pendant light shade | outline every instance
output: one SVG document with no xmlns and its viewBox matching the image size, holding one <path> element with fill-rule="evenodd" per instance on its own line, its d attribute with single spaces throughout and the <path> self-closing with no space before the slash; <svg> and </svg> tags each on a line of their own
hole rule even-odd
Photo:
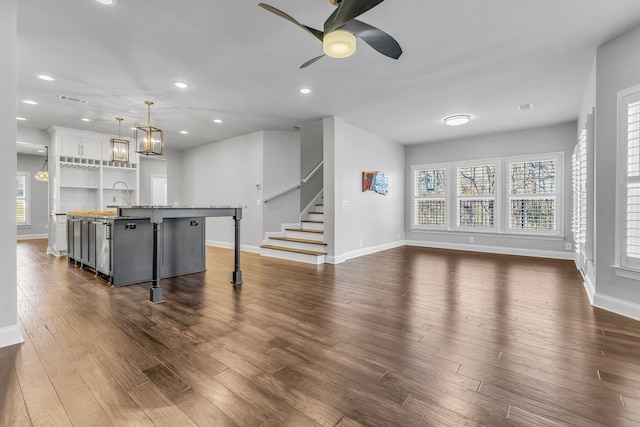
<svg viewBox="0 0 640 427">
<path fill-rule="evenodd" d="M 45 160 L 43 166 L 40 170 L 35 173 L 35 176 L 36 180 L 41 181 L 48 181 L 49 179 L 48 166 L 48 146 L 45 146 Z"/>
<path fill-rule="evenodd" d="M 111 146 L 110 149 L 110 159 L 112 162 L 127 163 L 129 162 L 129 141 L 121 138 L 121 130 L 120 128 L 122 120 L 125 120 L 121 117 L 116 117 L 116 119 L 119 123 L 118 125 L 119 127 L 118 138 L 112 138 L 110 141 Z"/>
<path fill-rule="evenodd" d="M 150 117 L 150 109 L 154 102 L 150 101 L 144 101 L 148 108 L 148 120 L 147 124 L 140 124 L 135 126 L 135 136 L 136 152 L 145 155 L 163 155 L 163 131 L 159 128 L 152 125 Z"/>
</svg>

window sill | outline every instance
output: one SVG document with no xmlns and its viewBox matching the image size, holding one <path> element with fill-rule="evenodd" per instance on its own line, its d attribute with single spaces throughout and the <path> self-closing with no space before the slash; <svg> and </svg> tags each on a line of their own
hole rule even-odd
<svg viewBox="0 0 640 427">
<path fill-rule="evenodd" d="M 440 229 L 418 228 L 409 228 L 410 232 L 439 234 L 448 235 L 471 235 L 485 237 L 520 239 L 549 240 L 564 241 L 566 236 L 562 235 L 514 233 L 508 233 L 467 230 L 446 230 Z"/>
<path fill-rule="evenodd" d="M 618 265 L 611 265 L 611 266 L 615 271 L 617 276 L 629 279 L 636 280 L 640 281 L 640 269 L 636 269 L 627 267 L 622 267 Z"/>
</svg>

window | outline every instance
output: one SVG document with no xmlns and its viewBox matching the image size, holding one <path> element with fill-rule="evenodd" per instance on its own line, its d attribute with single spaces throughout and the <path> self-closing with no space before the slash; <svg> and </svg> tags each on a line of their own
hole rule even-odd
<svg viewBox="0 0 640 427">
<path fill-rule="evenodd" d="M 621 239 L 622 243 L 620 262 L 623 267 L 640 268 L 640 91 L 621 98 L 620 125 L 621 160 L 619 164 L 621 179 L 621 195 L 619 199 L 621 203 L 622 221 Z"/>
<path fill-rule="evenodd" d="M 587 200 L 587 162 L 586 145 L 587 133 L 586 128 L 581 131 L 577 145 L 574 150 L 572 158 L 572 179 L 573 199 L 572 222 L 572 231 L 574 239 L 576 252 L 579 252 L 586 244 Z"/>
<path fill-rule="evenodd" d="M 29 225 L 29 177 L 29 173 L 25 172 L 17 172 L 16 181 L 16 222 L 18 226 L 24 226 Z"/>
<path fill-rule="evenodd" d="M 562 236 L 563 231 L 562 200 L 564 153 L 559 152 L 536 155 L 412 166 L 412 230 L 429 229 L 434 230 L 553 236 Z"/>
<path fill-rule="evenodd" d="M 555 232 L 557 228 L 557 169 L 558 161 L 554 158 L 544 158 L 521 161 L 513 160 L 507 162 L 509 195 L 507 203 L 508 215 L 508 228 L 512 231 L 540 231 Z"/>
<path fill-rule="evenodd" d="M 461 228 L 490 229 L 495 229 L 496 195 L 496 164 L 485 164 L 465 166 L 458 166 L 456 169 L 457 181 L 457 226 Z"/>
<path fill-rule="evenodd" d="M 419 166 L 413 167 L 414 192 L 413 223 L 414 226 L 427 228 L 434 227 L 445 227 L 447 224 L 447 171 L 446 166 L 441 166 L 433 165 L 431 166 Z"/>
</svg>

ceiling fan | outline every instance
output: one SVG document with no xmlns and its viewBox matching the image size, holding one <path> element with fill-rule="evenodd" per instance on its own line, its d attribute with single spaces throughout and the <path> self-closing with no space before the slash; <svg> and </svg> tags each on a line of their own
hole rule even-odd
<svg viewBox="0 0 640 427">
<path fill-rule="evenodd" d="M 289 15 L 267 4 L 259 3 L 259 6 L 287 20 L 304 29 L 323 43 L 324 54 L 314 58 L 302 64 L 300 68 L 304 68 L 314 63 L 325 56 L 337 58 L 344 58 L 352 55 L 356 48 L 356 36 L 361 39 L 381 54 L 394 59 L 398 59 L 402 53 L 402 49 L 396 40 L 384 31 L 360 21 L 355 18 L 376 6 L 385 0 L 328 0 L 337 8 L 324 23 L 323 31 L 318 30 L 302 24 Z"/>
</svg>

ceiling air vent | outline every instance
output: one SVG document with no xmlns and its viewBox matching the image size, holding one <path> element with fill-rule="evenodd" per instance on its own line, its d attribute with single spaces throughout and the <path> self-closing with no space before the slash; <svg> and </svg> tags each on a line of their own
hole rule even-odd
<svg viewBox="0 0 640 427">
<path fill-rule="evenodd" d="M 86 100 L 81 99 L 65 95 L 58 95 L 58 99 L 77 103 L 82 104 L 88 104 L 88 101 Z"/>
<path fill-rule="evenodd" d="M 520 111 L 525 111 L 532 110 L 533 108 L 533 104 L 529 103 L 525 103 L 527 104 L 522 104 L 517 106 L 517 109 Z"/>
</svg>

